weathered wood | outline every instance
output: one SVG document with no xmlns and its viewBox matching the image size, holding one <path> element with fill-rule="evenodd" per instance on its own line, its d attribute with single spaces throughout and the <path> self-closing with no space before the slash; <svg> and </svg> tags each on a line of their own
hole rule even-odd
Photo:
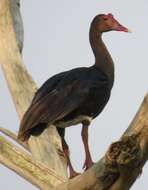
<svg viewBox="0 0 148 190">
<path fill-rule="evenodd" d="M 15 12 L 19 12 L 19 8 L 17 3 L 20 2 L 17 0 L 1 0 L 0 3 L 0 62 L 10 91 L 18 114 L 21 120 L 24 113 L 30 104 L 33 96 L 36 90 L 37 90 L 37 86 L 30 75 L 28 73 L 25 67 L 22 62 L 22 60 L 18 46 L 20 42 L 20 50 L 22 46 L 22 38 L 19 31 L 23 31 L 23 29 L 18 30 L 18 27 L 22 27 L 21 19 L 17 19 L 12 16 L 19 17 L 20 14 Z M 61 142 L 56 130 L 51 127 L 50 129 L 45 131 L 39 138 L 30 138 L 29 145 L 31 151 L 33 156 L 39 160 L 43 162 L 49 167 L 54 169 L 58 174 L 67 178 L 66 163 L 65 159 L 58 154 L 58 150 L 61 150 Z M 41 144 L 40 148 L 37 147 Z M 17 31 L 17 34 L 14 32 Z M 12 3 L 14 3 L 12 7 Z M 15 39 L 20 38 L 17 40 Z M 49 141 L 46 140 L 49 139 Z"/>
<path fill-rule="evenodd" d="M 29 148 L 27 143 L 20 141 L 17 137 L 17 135 L 9 130 L 2 127 L 0 127 L 0 132 L 8 137 L 9 137 L 16 142 L 22 146 L 28 151 L 29 151 Z"/>
<path fill-rule="evenodd" d="M 12 15 L 12 19 L 15 33 L 18 47 L 19 47 L 20 52 L 22 52 L 23 47 L 24 35 L 23 23 L 21 15 L 19 10 L 20 4 L 20 0 L 13 0 L 9 1 L 10 3 L 10 10 Z"/>
<path fill-rule="evenodd" d="M 119 141 L 112 143 L 109 149 L 103 158 L 99 161 L 91 168 L 83 174 L 60 185 L 54 188 L 54 190 L 87 190 L 129 190 L 138 177 L 141 173 L 144 165 L 148 159 L 148 95 L 146 95 L 142 104 L 133 121 Z"/>
<path fill-rule="evenodd" d="M 123 190 L 128 190 L 140 174 L 144 165 L 148 158 L 148 94 L 144 100 L 132 123 L 118 142 L 112 143 L 109 149 L 103 158 L 87 171 L 73 179 L 64 182 L 67 177 L 65 160 L 59 156 L 58 151 L 61 152 L 61 144 L 60 139 L 54 126 L 51 126 L 43 132 L 43 134 L 39 137 L 31 137 L 29 141 L 29 146 L 34 158 L 31 158 L 28 154 L 21 150 L 11 143 L 7 141 L 2 137 L 0 137 L 0 162 L 20 175 L 41 189 L 46 190 L 51 190 L 51 188 L 55 190 Z M 14 19 L 14 15 L 19 18 L 19 14 L 14 14 L 14 10 L 19 12 L 18 4 L 13 9 L 13 6 L 10 7 L 9 0 L 0 0 L 0 63 L 3 70 L 19 116 L 21 118 L 30 103 L 33 96 L 37 88 L 36 84 L 26 70 L 22 62 L 20 53 L 23 41 L 21 35 L 19 37 L 19 31 L 16 27 L 21 27 L 21 20 Z M 11 3 L 18 3 L 19 0 L 10 0 Z M 40 162 L 46 164 L 46 166 L 42 165 Z"/>
<path fill-rule="evenodd" d="M 46 190 L 55 186 L 65 181 L 64 180 L 64 179 L 52 170 L 48 168 L 40 162 L 34 159 L 31 155 L 26 152 L 25 152 L 4 138 L 5 137 L 0 136 L 0 162 L 7 167 L 14 171 L 19 175 L 26 179 L 26 180 L 34 185 L 39 188 L 42 189 Z"/>
<path fill-rule="evenodd" d="M 140 108 L 132 122 L 126 131 L 121 139 L 128 136 L 134 138 L 134 142 L 137 144 L 138 150 L 136 151 L 139 151 L 137 156 L 136 158 L 133 152 L 133 157 L 131 161 L 129 156 L 129 160 L 126 161 L 132 162 L 129 164 L 131 165 L 125 163 L 124 162 L 122 167 L 122 163 L 119 165 L 121 165 L 120 170 L 120 178 L 114 184 L 111 188 L 110 190 L 114 190 L 119 189 L 128 190 L 133 184 L 137 178 L 141 173 L 144 165 L 148 159 L 148 94 L 147 94 L 144 99 L 142 104 Z M 131 147 L 129 148 L 134 148 L 132 147 Z"/>
<path fill-rule="evenodd" d="M 71 180 L 65 181 L 65 178 L 62 178 L 56 174 L 51 169 L 44 167 L 45 166 L 33 159 L 28 155 L 11 143 L 0 137 L 0 162 L 16 172 L 38 187 L 44 190 L 76 190 L 74 189 L 81 190 L 129 190 L 130 188 L 142 171 L 142 168 L 146 162 L 148 158 L 148 94 L 144 100 L 140 108 L 133 121 L 129 127 L 118 142 L 112 143 L 109 149 L 103 158 L 99 161 L 91 168 L 87 171 Z M 41 170 L 41 171 L 36 168 L 36 163 Z M 45 176 L 46 169 L 48 171 Z"/>
</svg>

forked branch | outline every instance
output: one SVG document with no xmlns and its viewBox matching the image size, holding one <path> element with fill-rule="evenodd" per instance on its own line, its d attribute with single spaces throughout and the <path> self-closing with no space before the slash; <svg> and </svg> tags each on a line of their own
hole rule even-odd
<svg viewBox="0 0 148 190">
<path fill-rule="evenodd" d="M 0 163 L 1 163 L 7 167 L 14 171 L 19 175 L 26 179 L 29 182 L 41 189 L 47 190 L 48 189 L 65 181 L 64 180 L 61 176 L 60 176 L 56 174 L 53 170 L 46 167 L 45 165 L 38 161 L 33 158 L 32 158 L 31 154 L 28 153 L 22 150 L 18 147 L 4 138 L 5 137 L 0 136 Z"/>
<path fill-rule="evenodd" d="M 60 185 L 53 190 L 85 190 L 83 189 L 92 190 L 129 190 L 130 188 L 142 171 L 142 169 L 148 158 L 148 95 L 146 95 L 142 104 L 133 121 L 119 141 L 112 143 L 109 149 L 103 158 L 99 161 L 90 169 L 83 174 Z"/>
<path fill-rule="evenodd" d="M 87 171 L 75 178 L 67 181 L 59 176 L 53 171 L 32 158 L 27 154 L 20 149 L 16 147 L 9 142 L 7 142 L 4 138 L 0 137 L 0 162 L 2 163 L 16 172 L 38 187 L 44 190 L 48 190 L 52 189 L 57 190 L 81 190 L 85 189 L 92 190 L 104 190 L 102 189 L 111 190 L 126 190 L 130 189 L 130 188 L 142 171 L 142 169 L 148 158 L 148 94 L 144 100 L 133 121 L 119 141 L 111 144 L 109 149 L 103 158 L 99 161 L 91 168 Z"/>
<path fill-rule="evenodd" d="M 19 0 L 1 0 L 0 3 L 0 63 L 10 91 L 15 107 L 20 118 L 21 119 L 24 113 L 28 107 L 31 102 L 35 92 L 37 90 L 37 86 L 25 67 L 23 63 L 22 58 L 20 52 L 22 48 L 23 39 L 23 29 L 22 22 L 20 16 L 20 12 L 18 2 L 19 4 Z M 46 130 L 40 137 L 36 138 L 30 138 L 28 145 L 33 157 L 47 165 L 49 168 L 53 168 L 58 174 L 67 178 L 67 174 L 66 170 L 67 166 L 65 159 L 61 156 L 58 153 L 61 148 L 61 141 L 59 136 L 57 132 L 54 127 L 50 127 L 50 130 Z"/>
<path fill-rule="evenodd" d="M 140 108 L 131 124 L 119 141 L 112 143 L 109 149 L 103 158 L 87 171 L 75 178 L 67 181 L 66 163 L 62 156 L 59 155 L 57 151 L 61 149 L 61 142 L 59 137 L 55 128 L 51 126 L 43 132 L 41 136 L 37 137 L 31 137 L 28 143 L 29 144 L 29 148 L 32 154 L 25 152 L 4 138 L 0 136 L 0 163 L 11 169 L 39 188 L 45 190 L 92 190 L 129 190 L 141 172 L 144 165 L 148 158 L 148 96 L 147 94 Z M 20 117 L 21 118 L 30 103 L 37 88 L 35 83 L 32 78 L 28 73 L 25 67 L 22 63 L 20 52 L 22 48 L 22 35 L 18 35 L 21 30 L 23 33 L 21 20 L 16 18 L 20 17 L 18 4 L 19 0 L 0 0 L 0 62 L 17 111 Z M 0 128 L 1 132 L 10 137 L 19 143 L 16 138 L 16 135 L 6 129 Z M 42 164 L 43 162 L 46 166 Z"/>
<path fill-rule="evenodd" d="M 20 145 L 24 147 L 28 152 L 29 150 L 29 148 L 27 143 L 21 142 L 23 141 L 18 140 L 17 136 L 18 135 L 5 128 L 1 127 L 0 128 L 0 132 L 8 137 L 9 137 Z"/>
</svg>

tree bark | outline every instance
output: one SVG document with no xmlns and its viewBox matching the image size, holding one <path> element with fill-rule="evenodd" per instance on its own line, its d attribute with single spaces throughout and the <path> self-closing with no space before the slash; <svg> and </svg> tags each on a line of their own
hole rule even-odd
<svg viewBox="0 0 148 190">
<path fill-rule="evenodd" d="M 10 142 L 4 138 L 5 137 L 0 136 L 0 163 L 1 163 L 18 174 L 19 175 L 24 178 L 29 182 L 41 189 L 47 190 L 65 181 L 65 179 L 60 176 L 57 174 L 56 174 L 54 170 L 48 168 L 42 163 L 34 159 L 29 153 L 24 151 L 20 148 Z"/>
<path fill-rule="evenodd" d="M 28 143 L 23 142 L 18 139 L 16 134 L 7 129 L 6 129 L 2 127 L 0 127 L 0 132 L 8 137 L 9 137 L 23 147 L 25 148 L 23 149 L 27 149 L 25 150 L 30 151 L 28 145 Z"/>
<path fill-rule="evenodd" d="M 31 152 L 31 154 L 27 151 L 22 150 L 15 145 L 11 143 L 4 138 L 0 136 L 0 162 L 4 165 L 17 173 L 39 188 L 45 190 L 104 190 L 128 190 L 136 180 L 141 173 L 142 169 L 148 158 L 148 95 L 146 95 L 142 104 L 133 121 L 120 139 L 116 142 L 112 143 L 104 157 L 91 168 L 82 174 L 70 180 L 67 181 L 66 162 L 61 152 L 61 143 L 60 138 L 56 130 L 55 126 L 50 126 L 38 137 L 31 137 L 27 145 L 23 144 L 21 145 Z M 0 0 L 0 62 L 19 117 L 21 118 L 29 105 L 36 90 L 37 90 L 37 86 L 30 75 L 28 73 L 22 62 L 21 53 L 23 45 L 23 26 L 19 11 L 19 0 Z M 17 142 L 16 135 L 6 129 L 0 128 L 0 131 L 10 137 Z"/>
<path fill-rule="evenodd" d="M 26 110 L 30 104 L 36 90 L 37 90 L 37 86 L 30 75 L 28 73 L 25 67 L 22 62 L 21 54 L 20 53 L 22 49 L 23 43 L 23 27 L 22 22 L 20 17 L 19 6 L 19 0 L 1 0 L 0 3 L 0 62 L 10 91 L 18 114 L 21 119 Z M 58 152 L 62 151 L 60 138 L 55 128 L 56 127 L 51 127 L 43 132 L 41 136 L 37 138 L 31 137 L 28 143 L 33 156 L 40 161 L 46 164 L 49 168 L 53 168 L 57 173 L 66 179 L 67 177 L 67 170 L 66 172 L 67 165 L 64 157 L 59 155 Z"/>
<path fill-rule="evenodd" d="M 128 128 L 119 141 L 112 143 L 109 149 L 106 153 L 104 157 L 99 161 L 91 168 L 83 174 L 60 185 L 54 188 L 54 190 L 87 190 L 129 190 L 138 177 L 141 173 L 144 165 L 148 159 L 148 94 L 147 94 L 141 106 L 134 119 Z"/>
</svg>

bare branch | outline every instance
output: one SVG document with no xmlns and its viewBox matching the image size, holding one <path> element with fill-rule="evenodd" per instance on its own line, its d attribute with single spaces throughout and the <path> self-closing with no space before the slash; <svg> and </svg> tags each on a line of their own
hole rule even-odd
<svg viewBox="0 0 148 190">
<path fill-rule="evenodd" d="M 19 0 L 1 0 L 0 3 L 0 59 L 0 63 L 5 77 L 16 109 L 19 116 L 21 118 L 31 102 L 35 92 L 37 90 L 37 86 L 30 75 L 28 73 L 25 67 L 22 62 L 20 51 L 22 42 L 20 31 L 23 31 L 21 22 L 19 16 L 20 16 L 18 4 Z M 32 153 L 33 157 L 41 161 L 46 164 L 50 168 L 52 168 L 67 179 L 67 164 L 64 158 L 59 155 L 58 153 L 61 148 L 61 141 L 59 136 L 57 132 L 54 127 L 50 127 L 50 129 L 45 131 L 40 137 L 36 138 L 31 137 L 29 143 L 28 141 L 29 148 Z M 20 44 L 20 49 L 18 48 L 18 44 Z M 21 29 L 16 28 L 20 27 Z"/>
<path fill-rule="evenodd" d="M 20 52 L 22 52 L 23 47 L 24 35 L 24 31 L 22 18 L 19 10 L 20 4 L 20 0 L 13 0 L 9 1 L 10 3 L 10 10 L 12 15 L 12 19 L 15 32 L 17 44 L 19 48 Z"/>
<path fill-rule="evenodd" d="M 26 179 L 31 183 L 44 190 L 48 190 L 52 188 L 56 190 L 85 190 L 83 189 L 92 190 L 127 190 L 130 188 L 141 172 L 144 165 L 148 158 L 148 95 L 147 95 L 133 121 L 119 141 L 112 143 L 109 149 L 103 158 L 95 164 L 92 168 L 75 178 L 64 182 L 67 178 L 66 163 L 62 156 L 60 157 L 57 150 L 61 150 L 61 142 L 57 132 L 54 126 L 51 126 L 47 129 L 38 137 L 30 137 L 28 144 L 34 158 L 31 158 L 31 156 L 4 139 L 3 137 L 0 137 L 0 162 Z M 18 19 L 14 19 L 14 11 L 19 11 L 18 5 L 14 8 L 10 2 L 15 3 L 20 1 L 18 0 L 0 0 L 0 62 L 17 111 L 20 117 L 21 118 L 29 105 L 35 92 L 37 87 L 31 76 L 28 73 L 25 67 L 22 63 L 20 52 L 22 46 L 20 44 L 18 49 L 19 40 L 17 27 L 20 25 L 16 23 Z M 4 132 L 12 137 L 13 135 L 9 132 Z M 47 164 L 44 166 L 40 163 Z M 39 161 L 34 160 L 35 157 Z M 16 15 L 19 17 L 20 13 Z"/>
<path fill-rule="evenodd" d="M 1 163 L 7 167 L 14 171 L 19 175 L 26 179 L 31 183 L 40 188 L 45 190 L 55 186 L 56 185 L 61 184 L 59 183 L 64 182 L 64 180 L 61 176 L 57 175 L 54 171 L 48 168 L 44 165 L 41 163 L 37 161 L 28 154 L 10 142 L 5 139 L 4 137 L 0 136 L 0 163 Z"/>
<path fill-rule="evenodd" d="M 81 175 L 62 184 L 54 188 L 54 190 L 85 190 L 83 189 L 92 190 L 104 190 L 102 189 L 111 190 L 129 190 L 130 188 L 142 171 L 142 168 L 146 162 L 148 158 L 148 95 L 146 95 L 142 104 L 132 123 L 118 142 L 112 143 L 109 149 L 103 158 L 99 161 L 90 169 Z"/>
<path fill-rule="evenodd" d="M 38 187 L 44 190 L 49 190 L 52 188 L 55 190 L 81 190 L 85 189 L 92 190 L 100 190 L 104 189 L 115 190 L 128 190 L 132 185 L 137 178 L 141 173 L 143 167 L 148 158 L 148 94 L 144 100 L 140 108 L 133 121 L 129 127 L 119 141 L 112 143 L 109 149 L 103 158 L 95 164 L 92 168 L 85 172 L 81 175 L 73 179 L 66 182 L 64 177 L 62 178 L 56 174 L 52 170 L 47 168 L 11 143 L 7 141 L 2 137 L 0 137 L 0 162 L 2 163 Z M 46 176 L 44 171 L 47 171 Z"/>
<path fill-rule="evenodd" d="M 2 127 L 0 127 L 0 132 L 5 135 L 9 137 L 20 145 L 24 147 L 27 151 L 30 151 L 27 143 L 21 142 L 23 141 L 18 140 L 17 135 L 9 130 Z"/>
</svg>

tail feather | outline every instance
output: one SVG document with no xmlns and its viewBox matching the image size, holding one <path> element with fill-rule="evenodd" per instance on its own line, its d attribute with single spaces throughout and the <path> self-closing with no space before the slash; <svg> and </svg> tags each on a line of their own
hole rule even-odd
<svg viewBox="0 0 148 190">
<path fill-rule="evenodd" d="M 39 136 L 45 129 L 46 127 L 47 129 L 47 124 L 45 123 L 41 123 L 36 126 L 24 132 L 19 131 L 18 135 L 18 139 L 22 141 L 29 141 L 27 140 L 31 137 L 29 136 Z"/>
</svg>

